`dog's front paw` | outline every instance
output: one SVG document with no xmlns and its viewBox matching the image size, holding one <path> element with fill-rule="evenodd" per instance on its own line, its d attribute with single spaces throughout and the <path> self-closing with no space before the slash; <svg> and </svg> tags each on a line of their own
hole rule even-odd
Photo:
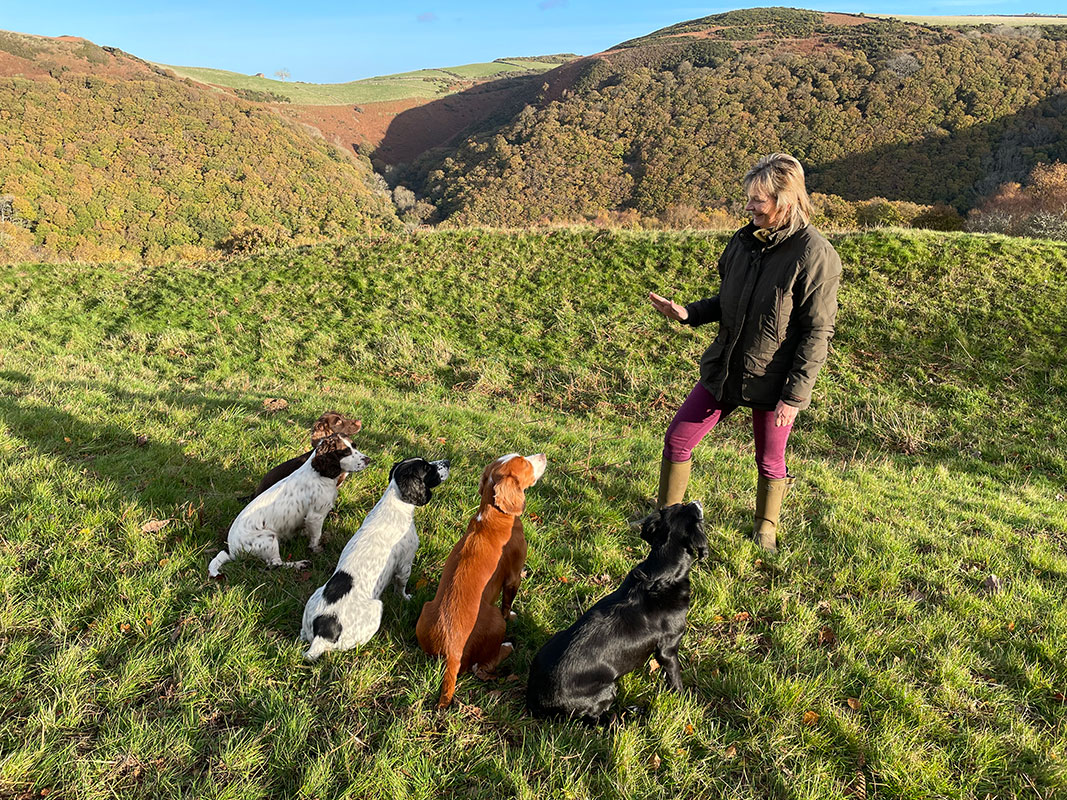
<svg viewBox="0 0 1067 800">
<path fill-rule="evenodd" d="M 313 544 L 309 546 L 310 551 L 317 554 L 323 552 L 323 545 L 316 543 L 318 544 Z"/>
<path fill-rule="evenodd" d="M 409 601 L 412 599 L 412 595 L 407 593 L 401 592 L 401 596 L 404 601 Z"/>
</svg>

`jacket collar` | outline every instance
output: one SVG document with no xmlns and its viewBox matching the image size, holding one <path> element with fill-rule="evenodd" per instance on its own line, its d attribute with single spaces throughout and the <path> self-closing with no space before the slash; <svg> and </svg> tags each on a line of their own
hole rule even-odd
<svg viewBox="0 0 1067 800">
<path fill-rule="evenodd" d="M 776 230 L 770 231 L 765 242 L 755 235 L 755 231 L 759 228 L 751 222 L 741 229 L 740 233 L 747 242 L 758 247 L 769 249 L 774 247 L 780 244 L 789 238 L 787 228 L 780 228 Z"/>
</svg>

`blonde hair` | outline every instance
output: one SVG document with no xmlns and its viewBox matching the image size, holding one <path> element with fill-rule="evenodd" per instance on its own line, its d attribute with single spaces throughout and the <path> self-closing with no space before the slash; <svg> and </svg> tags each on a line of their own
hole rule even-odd
<svg viewBox="0 0 1067 800">
<path fill-rule="evenodd" d="M 763 157 L 744 176 L 743 185 L 746 192 L 753 188 L 774 198 L 778 208 L 787 207 L 789 212 L 786 235 L 792 235 L 809 223 L 812 212 L 812 205 L 805 186 L 804 170 L 799 161 L 793 156 L 783 153 L 777 153 Z"/>
</svg>

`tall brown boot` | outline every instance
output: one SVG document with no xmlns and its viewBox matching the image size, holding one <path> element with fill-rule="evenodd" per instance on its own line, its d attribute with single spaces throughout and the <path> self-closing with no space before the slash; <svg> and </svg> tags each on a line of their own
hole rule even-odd
<svg viewBox="0 0 1067 800">
<path fill-rule="evenodd" d="M 795 476 L 788 475 L 781 479 L 768 479 L 760 476 L 758 480 L 755 513 L 755 521 L 753 537 L 762 548 L 771 552 L 777 552 L 777 531 L 782 503 L 785 496 L 795 481 Z"/>
<path fill-rule="evenodd" d="M 673 462 L 662 456 L 660 478 L 657 500 L 657 508 L 660 508 L 682 502 L 689 481 L 691 470 L 691 460 L 680 462 Z"/>
</svg>

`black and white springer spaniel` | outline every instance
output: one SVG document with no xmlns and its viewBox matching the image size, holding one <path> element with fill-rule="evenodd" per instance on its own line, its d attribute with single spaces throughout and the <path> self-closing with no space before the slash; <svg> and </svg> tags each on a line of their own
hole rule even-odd
<svg viewBox="0 0 1067 800">
<path fill-rule="evenodd" d="M 379 629 L 383 608 L 380 596 L 390 581 L 403 600 L 411 599 L 405 590 L 419 541 L 414 524 L 414 508 L 429 503 L 433 489 L 449 477 L 449 460 L 430 462 L 422 458 L 411 458 L 395 464 L 391 470 L 389 484 L 384 494 L 343 549 L 335 572 L 326 584 L 318 588 L 307 602 L 303 615 L 300 638 L 310 643 L 304 657 L 313 661 L 326 651 L 348 649 L 366 643 Z"/>
<path fill-rule="evenodd" d="M 309 546 L 312 552 L 320 552 L 323 521 L 334 505 L 338 494 L 338 478 L 346 473 L 358 472 L 367 466 L 369 459 L 354 448 L 348 437 L 333 433 L 319 442 L 310 458 L 294 472 L 254 498 L 240 513 L 232 524 L 228 533 L 228 550 L 220 551 L 209 564 L 209 576 L 218 577 L 223 564 L 241 554 L 248 553 L 262 559 L 271 567 L 280 566 L 302 568 L 309 565 L 308 561 L 285 562 L 281 559 L 279 543 L 302 526 L 309 537 Z"/>
</svg>

